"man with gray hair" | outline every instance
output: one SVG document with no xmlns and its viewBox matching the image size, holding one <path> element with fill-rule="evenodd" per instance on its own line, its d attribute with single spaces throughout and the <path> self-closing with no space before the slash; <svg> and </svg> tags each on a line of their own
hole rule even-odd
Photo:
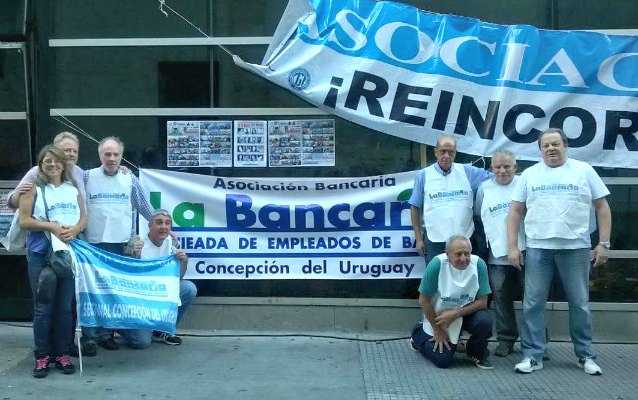
<svg viewBox="0 0 638 400">
<path fill-rule="evenodd" d="M 84 172 L 84 181 L 86 189 L 87 215 L 87 226 L 85 230 L 86 241 L 93 245 L 104 250 L 117 254 L 124 255 L 124 250 L 134 228 L 132 211 L 137 210 L 147 221 L 151 220 L 153 211 L 144 194 L 138 179 L 132 174 L 120 174 L 120 165 L 124 148 L 119 138 L 113 137 L 108 137 L 101 140 L 98 147 L 98 151 L 102 166 Z M 107 350 L 117 350 L 120 346 L 113 340 L 111 331 L 100 327 L 83 327 L 83 332 L 85 339 L 82 348 L 84 355 L 93 356 L 97 353 L 96 343 Z"/>
<path fill-rule="evenodd" d="M 514 301 L 521 296 L 524 277 L 522 266 L 515 267 L 510 265 L 508 260 L 507 223 L 507 216 L 511 202 L 511 196 L 518 178 L 515 174 L 517 170 L 516 158 L 513 153 L 507 150 L 498 150 L 493 154 L 491 166 L 494 177 L 482 183 L 477 191 L 475 200 L 474 213 L 481 217 L 489 249 L 488 267 L 490 284 L 493 295 L 498 345 L 494 354 L 499 357 L 504 357 L 510 354 L 513 350 L 514 343 L 519 336 L 519 332 L 513 305 Z M 525 238 L 522 223 L 518 233 L 518 247 L 521 252 L 525 249 Z"/>
<path fill-rule="evenodd" d="M 436 256 L 430 262 L 425 271 L 419 287 L 419 302 L 424 315 L 423 321 L 416 324 L 412 330 L 410 346 L 413 351 L 419 352 L 439 368 L 447 368 L 452 364 L 461 330 L 467 331 L 471 336 L 466 345 L 466 355 L 481 369 L 493 369 L 492 365 L 488 358 L 488 341 L 492 334 L 492 317 L 487 309 L 487 297 L 491 292 L 488 281 L 487 266 L 478 256 L 471 254 L 472 247 L 468 238 L 461 235 L 454 235 L 447 240 L 445 253 Z"/>
<path fill-rule="evenodd" d="M 84 170 L 76 165 L 78 157 L 79 147 L 79 141 L 76 135 L 68 131 L 64 131 L 56 135 L 53 141 L 53 145 L 59 148 L 64 152 L 68 159 L 69 168 L 73 179 L 83 200 L 86 198 L 83 182 Z M 34 188 L 34 182 L 37 176 L 38 166 L 33 166 L 20 181 L 16 189 L 9 193 L 7 202 L 10 207 L 14 209 L 18 209 L 19 200 L 22 194 L 29 192 Z"/>
<path fill-rule="evenodd" d="M 473 214 L 473 191 L 477 189 L 481 182 L 491 178 L 492 174 L 484 169 L 467 164 L 459 164 L 454 162 L 456 155 L 456 141 L 452 136 L 445 134 L 438 138 L 434 152 L 437 162 L 419 171 L 415 179 L 413 190 L 408 202 L 411 206 L 411 221 L 415 237 L 416 249 L 419 254 L 425 256 L 426 266 L 436 256 L 444 251 L 445 240 L 452 234 L 461 234 L 470 238 L 474 231 Z"/>
<path fill-rule="evenodd" d="M 561 129 L 551 128 L 539 134 L 538 143 L 543 161 L 525 170 L 520 177 L 512 194 L 512 202 L 507 219 L 508 237 L 508 259 L 515 268 L 523 265 L 523 257 L 519 248 L 518 235 L 522 217 L 524 216 L 526 239 L 525 272 L 525 292 L 523 304 L 523 325 L 521 331 L 521 345 L 524 357 L 514 368 L 516 372 L 529 373 L 543 368 L 542 357 L 545 350 L 545 307 L 554 273 L 558 272 L 563 285 L 569 306 L 569 327 L 575 353 L 581 366 L 588 375 L 599 375 L 603 372 L 594 360 L 595 356 L 592 347 L 592 324 L 589 306 L 589 274 L 592 260 L 595 267 L 606 262 L 609 255 L 611 227 L 611 211 L 606 198 L 610 192 L 590 164 L 567 158 L 568 138 Z M 592 250 L 590 235 L 595 229 L 592 208 L 595 212 L 599 233 L 599 242 Z"/>
</svg>

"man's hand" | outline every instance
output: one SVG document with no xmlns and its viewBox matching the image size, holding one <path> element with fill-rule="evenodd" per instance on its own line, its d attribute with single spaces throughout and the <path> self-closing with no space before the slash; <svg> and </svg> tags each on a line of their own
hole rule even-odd
<svg viewBox="0 0 638 400">
<path fill-rule="evenodd" d="M 609 249 L 599 243 L 591 252 L 590 256 L 590 260 L 594 261 L 593 267 L 596 267 L 605 263 L 606 263 L 609 257 Z"/>
<path fill-rule="evenodd" d="M 438 326 L 433 327 L 434 333 L 433 331 L 433 336 L 430 341 L 434 342 L 434 347 L 432 351 L 442 353 L 444 349 L 444 345 L 449 351 L 451 348 L 449 342 L 449 337 L 446 331 Z"/>
<path fill-rule="evenodd" d="M 439 313 L 435 319 L 436 325 L 440 327 L 445 329 L 449 327 L 453 321 L 459 318 L 456 312 L 456 310 L 453 310 L 449 309 L 451 310 L 446 310 Z"/>
<path fill-rule="evenodd" d="M 425 256 L 425 248 L 424 241 L 422 240 L 418 240 L 417 238 L 416 243 L 416 249 L 419 255 L 424 256 Z"/>
<path fill-rule="evenodd" d="M 189 260 L 185 252 L 181 249 L 177 249 L 175 255 L 175 257 L 181 262 Z"/>
<path fill-rule="evenodd" d="M 508 253 L 508 258 L 510 265 L 514 267 L 519 270 L 521 270 L 523 265 L 524 265 L 524 260 L 521 251 L 517 248 L 515 249 L 510 249 Z"/>
<path fill-rule="evenodd" d="M 141 252 L 144 246 L 144 242 L 141 239 L 139 235 L 135 237 L 135 240 L 133 244 L 133 253 L 134 257 L 139 258 L 141 257 Z"/>
<path fill-rule="evenodd" d="M 125 175 L 128 174 L 129 170 L 126 166 L 122 165 L 120 167 L 120 172 Z"/>
<path fill-rule="evenodd" d="M 35 188 L 34 183 L 30 182 L 28 182 L 18 186 L 18 188 L 16 190 L 20 196 L 34 189 Z"/>
</svg>

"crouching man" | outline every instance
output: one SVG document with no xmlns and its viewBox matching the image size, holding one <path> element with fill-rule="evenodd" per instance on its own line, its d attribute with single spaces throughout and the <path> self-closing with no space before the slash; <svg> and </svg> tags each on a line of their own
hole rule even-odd
<svg viewBox="0 0 638 400">
<path fill-rule="evenodd" d="M 488 341 L 492 333 L 492 317 L 487 309 L 487 295 L 491 293 L 486 263 L 477 256 L 471 254 L 472 248 L 469 239 L 461 235 L 456 235 L 449 238 L 446 243 L 446 252 L 433 258 L 427 266 L 419 288 L 419 302 L 424 314 L 424 319 L 413 328 L 410 343 L 412 350 L 419 352 L 440 368 L 447 368 L 452 364 L 461 330 L 467 331 L 471 336 L 466 345 L 466 355 L 481 369 L 493 369 L 492 365 L 488 358 Z"/>
<path fill-rule="evenodd" d="M 149 225 L 149 231 L 148 236 L 143 238 L 137 237 L 130 240 L 126 247 L 125 253 L 141 259 L 149 259 L 166 256 L 173 253 L 180 263 L 180 298 L 181 304 L 178 309 L 176 325 L 179 323 L 197 294 L 197 287 L 190 281 L 182 279 L 186 271 L 188 262 L 188 258 L 184 251 L 179 248 L 179 244 L 177 240 L 169 236 L 172 225 L 172 219 L 168 211 L 162 209 L 158 209 L 153 212 Z M 169 345 L 179 345 L 183 342 L 180 337 L 163 332 L 143 331 L 136 330 L 138 338 L 144 336 L 144 341 L 150 345 L 151 340 L 157 342 L 162 342 Z"/>
</svg>

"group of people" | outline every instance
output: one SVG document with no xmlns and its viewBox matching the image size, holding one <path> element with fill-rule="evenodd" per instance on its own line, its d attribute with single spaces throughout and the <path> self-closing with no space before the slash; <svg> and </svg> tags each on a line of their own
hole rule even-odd
<svg viewBox="0 0 638 400">
<path fill-rule="evenodd" d="M 438 162 L 418 172 L 409 202 L 417 252 L 425 256 L 426 268 L 419 289 L 419 301 L 425 318 L 412 329 L 410 346 L 442 369 L 451 366 L 462 329 L 471 335 L 465 346 L 466 355 L 481 369 L 492 369 L 487 343 L 492 334 L 492 317 L 488 310 L 488 295 L 493 294 L 498 344 L 494 355 L 504 357 L 513 352 L 515 342 L 520 335 L 523 360 L 514 366 L 516 372 L 529 373 L 542 368 L 546 344 L 545 306 L 555 271 L 561 279 L 569 305 L 570 332 L 578 362 L 588 374 L 598 375 L 603 372 L 594 360 L 588 286 L 590 269 L 607 261 L 610 246 L 611 212 L 606 199 L 609 192 L 590 164 L 567 158 L 568 138 L 562 130 L 551 128 L 537 137 L 542 160 L 516 177 L 517 165 L 515 155 L 505 150 L 496 151 L 492 158 L 491 170 L 455 163 L 456 143 L 452 136 L 441 135 L 433 152 Z M 151 208 L 136 177 L 121 165 L 123 144 L 117 137 L 107 137 L 99 143 L 98 152 L 102 166 L 86 171 L 77 166 L 79 142 L 74 133 L 62 132 L 39 153 L 37 165 L 29 171 L 8 198 L 9 205 L 19 209 L 20 228 L 29 232 L 27 243 L 28 276 L 34 297 L 34 377 L 46 377 L 51 362 L 66 375 L 76 371 L 69 358 L 74 352 L 73 336 L 74 280 L 52 277 L 47 268 L 47 258 L 56 240 L 66 243 L 81 235 L 87 242 L 112 253 L 142 258 L 152 258 L 173 254 L 180 262 L 182 279 L 189 259 L 171 234 L 172 219 L 169 211 Z M 120 348 L 112 330 L 101 327 L 84 327 L 80 345 L 84 356 L 96 356 L 98 346 L 112 351 Z M 121 329 L 116 332 L 134 349 L 147 348 L 154 340 L 178 346 L 180 337 L 161 332 Z M 473 215 L 481 216 L 489 249 L 488 263 L 472 253 Z M 180 279 L 180 305 L 177 317 L 178 324 L 197 293 L 192 282 Z M 149 236 L 131 238 L 135 228 L 132 213 L 136 209 L 149 223 Z M 519 331 L 513 306 L 524 285 L 523 322 Z M 599 241 L 592 251 L 590 235 L 597 227 Z"/>
<path fill-rule="evenodd" d="M 488 310 L 488 295 L 493 295 L 498 345 L 493 353 L 503 358 L 513 352 L 515 340 L 520 336 L 523 359 L 513 367 L 516 372 L 527 373 L 542 369 L 548 339 L 545 320 L 545 306 L 556 271 L 563 285 L 569 308 L 569 329 L 578 363 L 588 375 L 601 375 L 603 370 L 596 364 L 592 344 L 592 324 L 589 306 L 589 269 L 606 262 L 610 253 L 611 213 L 606 197 L 610 193 L 590 164 L 567 158 L 568 138 L 562 130 L 551 128 L 539 133 L 538 144 L 542 160 L 517 176 L 516 156 L 509 151 L 499 150 L 492 155 L 491 172 L 469 165 L 455 163 L 456 143 L 452 136 L 441 135 L 433 152 L 438 162 L 418 172 L 410 201 L 412 222 L 418 253 L 425 256 L 426 267 L 419 289 L 419 301 L 425 318 L 412 329 L 410 346 L 438 367 L 445 368 L 452 365 L 462 329 L 471 335 L 464 348 L 467 355 L 480 369 L 492 369 L 487 342 L 492 335 L 492 317 Z M 488 263 L 472 253 L 471 237 L 474 233 L 473 215 L 480 216 L 489 250 Z M 523 289 L 523 313 L 519 331 L 513 305 Z M 590 236 L 597 228 L 599 241 L 592 249 Z"/>
<path fill-rule="evenodd" d="M 79 148 L 79 139 L 71 132 L 62 132 L 55 137 L 52 145 L 45 146 L 39 154 L 37 164 L 23 178 L 16 189 L 8 197 L 8 205 L 18 209 L 20 228 L 29 232 L 26 243 L 29 280 L 34 297 L 34 317 L 33 322 L 35 367 L 32 375 L 38 379 L 47 376 L 49 363 L 53 363 L 65 374 L 75 373 L 75 367 L 69 359 L 78 351 L 73 343 L 75 286 L 73 279 L 54 275 L 48 267 L 48 258 L 56 241 L 68 243 L 79 236 L 96 247 L 117 254 L 143 258 L 152 258 L 173 254 L 180 262 L 180 302 L 177 317 L 178 324 L 198 292 L 193 282 L 181 279 L 184 275 L 188 260 L 184 251 L 179 249 L 178 241 L 171 235 L 172 220 L 170 213 L 161 209 L 153 210 L 147 200 L 136 177 L 121 165 L 124 144 L 116 137 L 108 137 L 101 140 L 98 146 L 98 152 L 101 163 L 100 167 L 85 171 L 76 165 Z M 114 331 L 103 327 L 82 327 L 81 349 L 84 356 L 96 356 L 98 346 L 110 350 L 117 350 L 120 346 L 114 338 Z M 118 329 L 117 333 L 133 348 L 140 349 L 148 347 L 154 341 L 175 345 L 181 344 L 181 338 L 164 332 L 127 329 Z M 133 211 L 139 212 L 149 223 L 148 237 L 134 236 Z"/>
</svg>

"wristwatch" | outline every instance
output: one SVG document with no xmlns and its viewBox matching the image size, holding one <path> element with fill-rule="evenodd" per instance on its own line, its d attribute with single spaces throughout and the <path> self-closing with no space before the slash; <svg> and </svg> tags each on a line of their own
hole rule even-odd
<svg viewBox="0 0 638 400">
<path fill-rule="evenodd" d="M 599 244 L 600 245 L 606 248 L 606 249 L 610 249 L 611 245 L 610 241 L 600 241 Z"/>
</svg>

